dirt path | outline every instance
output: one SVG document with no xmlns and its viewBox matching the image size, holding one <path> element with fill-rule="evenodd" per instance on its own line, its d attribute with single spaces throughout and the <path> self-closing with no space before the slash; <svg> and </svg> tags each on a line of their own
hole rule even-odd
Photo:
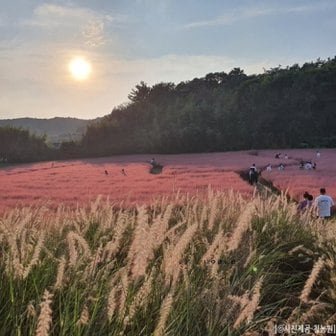
<svg viewBox="0 0 336 336">
<path fill-rule="evenodd" d="M 279 195 L 281 194 L 281 190 L 275 187 L 272 182 L 268 180 L 261 176 L 258 179 L 258 181 L 255 185 L 256 190 L 260 196 L 264 197 L 262 198 L 267 198 L 271 196 L 272 195 Z M 245 171 L 239 171 L 235 172 L 240 176 L 241 179 L 250 184 L 248 175 L 248 171 L 243 170 Z M 292 199 L 291 199 L 289 195 L 287 195 L 288 199 L 292 201 L 294 200 Z"/>
</svg>

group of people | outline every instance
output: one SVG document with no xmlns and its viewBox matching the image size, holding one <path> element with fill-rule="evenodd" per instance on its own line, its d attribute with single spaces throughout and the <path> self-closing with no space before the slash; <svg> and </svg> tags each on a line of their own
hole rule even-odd
<svg viewBox="0 0 336 336">
<path fill-rule="evenodd" d="M 313 206 L 317 209 L 318 217 L 325 219 L 327 219 L 331 217 L 332 213 L 332 209 L 335 204 L 333 200 L 330 196 L 326 194 L 326 189 L 321 187 L 320 191 L 320 195 L 314 199 L 313 196 L 306 191 L 303 195 L 303 200 L 300 202 L 298 206 L 298 210 L 303 211 Z"/>
<path fill-rule="evenodd" d="M 317 165 L 316 162 L 312 162 L 311 160 L 305 161 L 301 160 L 300 163 L 299 169 L 300 167 L 300 169 L 309 170 L 316 170 Z"/>
<path fill-rule="evenodd" d="M 313 206 L 317 209 L 318 217 L 326 219 L 331 217 L 332 213 L 332 209 L 335 204 L 333 200 L 330 196 L 326 194 L 326 189 L 321 187 L 320 191 L 320 195 L 314 199 L 312 195 L 306 191 L 303 195 L 303 199 L 298 206 L 298 210 L 303 211 Z M 257 168 L 255 162 L 250 167 L 248 172 L 248 176 L 250 184 L 254 184 L 258 182 L 258 178 L 261 172 Z M 273 166 L 269 163 L 264 169 L 267 171 L 271 171 Z M 280 163 L 278 170 L 284 169 L 284 164 Z M 313 165 L 313 163 L 311 169 L 315 169 Z M 283 167 L 280 166 L 283 165 Z"/>
<path fill-rule="evenodd" d="M 310 160 L 305 160 L 307 161 L 302 160 L 301 159 L 299 168 L 301 169 L 308 170 L 316 170 L 317 166 L 317 165 L 316 161 Z M 317 150 L 316 153 L 316 160 L 320 160 L 319 159 L 321 155 L 321 154 L 319 150 Z"/>
<path fill-rule="evenodd" d="M 273 168 L 271 163 L 267 164 L 267 166 L 261 169 L 262 171 L 265 170 L 268 172 L 271 172 Z M 285 164 L 281 163 L 277 166 L 278 171 L 279 170 L 284 170 L 285 168 Z M 255 164 L 253 164 L 250 168 L 250 170 L 255 168 Z"/>
<path fill-rule="evenodd" d="M 155 158 L 152 158 L 149 162 L 151 166 L 150 173 L 157 173 L 162 171 L 163 165 L 162 165 L 155 160 Z M 121 174 L 125 176 L 127 176 L 126 170 L 123 167 L 121 170 Z M 106 170 L 104 171 L 105 175 L 109 175 L 109 172 Z M 53 163 L 52 166 L 53 168 Z"/>
<path fill-rule="evenodd" d="M 265 170 L 269 172 L 272 171 L 272 166 L 270 162 L 265 168 Z M 286 164 L 280 163 L 277 168 L 279 170 L 283 170 L 285 169 L 285 165 Z"/>
<path fill-rule="evenodd" d="M 125 176 L 127 176 L 126 172 L 124 168 L 121 169 L 121 174 Z M 106 170 L 104 171 L 105 175 L 109 175 L 108 171 Z"/>
</svg>

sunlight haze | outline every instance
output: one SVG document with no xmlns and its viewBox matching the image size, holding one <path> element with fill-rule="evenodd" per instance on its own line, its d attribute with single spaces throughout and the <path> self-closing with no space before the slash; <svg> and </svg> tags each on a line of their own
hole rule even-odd
<svg viewBox="0 0 336 336">
<path fill-rule="evenodd" d="M 69 70 L 74 79 L 79 81 L 83 81 L 88 79 L 91 73 L 92 69 L 90 62 L 89 62 L 81 57 L 77 57 L 73 59 L 72 59 L 70 63 L 69 64 Z"/>
</svg>

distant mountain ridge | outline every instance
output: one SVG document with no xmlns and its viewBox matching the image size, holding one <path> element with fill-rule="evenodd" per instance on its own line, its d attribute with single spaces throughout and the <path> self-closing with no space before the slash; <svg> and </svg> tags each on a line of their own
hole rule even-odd
<svg viewBox="0 0 336 336">
<path fill-rule="evenodd" d="M 0 127 L 9 126 L 30 130 L 28 131 L 32 134 L 35 134 L 39 136 L 46 135 L 47 137 L 47 141 L 52 143 L 66 141 L 77 140 L 81 138 L 85 132 L 88 125 L 96 119 L 91 120 L 87 120 L 75 118 L 67 117 L 56 117 L 49 119 L 44 119 L 32 118 L 26 117 L 28 118 L 6 119 L 0 120 Z"/>
</svg>

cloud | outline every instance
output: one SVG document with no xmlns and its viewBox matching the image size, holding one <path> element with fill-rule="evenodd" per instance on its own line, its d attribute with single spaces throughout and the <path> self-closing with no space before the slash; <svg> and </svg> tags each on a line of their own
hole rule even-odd
<svg viewBox="0 0 336 336">
<path fill-rule="evenodd" d="M 95 12 L 91 10 L 86 8 L 76 7 L 69 7 L 51 4 L 43 4 L 34 9 L 32 17 L 28 19 L 22 21 L 22 26 L 32 26 L 48 28 L 54 28 L 58 26 L 66 25 L 85 21 L 95 18 L 96 16 Z"/>
<path fill-rule="evenodd" d="M 64 6 L 46 3 L 39 6 L 34 9 L 32 17 L 28 19 L 22 20 L 21 24 L 24 28 L 35 29 L 39 34 L 47 33 L 51 34 L 56 39 L 58 35 L 63 40 L 67 40 L 75 38 L 84 45 L 88 47 L 97 47 L 105 44 L 109 41 L 106 37 L 106 27 L 111 24 L 119 24 L 127 20 L 126 16 L 106 14 L 100 13 L 89 8 Z"/>
<path fill-rule="evenodd" d="M 253 8 L 249 9 L 242 9 L 231 12 L 208 20 L 198 21 L 192 22 L 184 25 L 183 28 L 193 28 L 211 26 L 225 25 L 229 25 L 237 21 L 244 19 L 251 18 L 268 15 L 272 13 L 272 10 L 268 9 L 262 9 Z"/>
<path fill-rule="evenodd" d="M 216 26 L 225 25 L 230 25 L 234 23 L 242 20 L 261 17 L 266 16 L 279 14 L 296 13 L 301 14 L 299 13 L 311 12 L 313 11 L 327 9 L 329 5 L 324 3 L 318 3 L 314 5 L 288 7 L 280 8 L 282 7 L 266 8 L 253 7 L 249 8 L 241 8 L 216 17 L 211 18 L 207 20 L 203 20 L 191 22 L 183 25 L 182 28 L 185 29 L 191 29 L 195 28 Z"/>
<path fill-rule="evenodd" d="M 104 24 L 105 26 L 104 20 L 94 19 L 92 19 L 83 27 L 82 32 L 82 36 L 84 37 L 85 43 L 87 46 L 94 47 L 102 45 L 104 45 L 106 41 L 105 42 L 104 35 Z"/>
</svg>

